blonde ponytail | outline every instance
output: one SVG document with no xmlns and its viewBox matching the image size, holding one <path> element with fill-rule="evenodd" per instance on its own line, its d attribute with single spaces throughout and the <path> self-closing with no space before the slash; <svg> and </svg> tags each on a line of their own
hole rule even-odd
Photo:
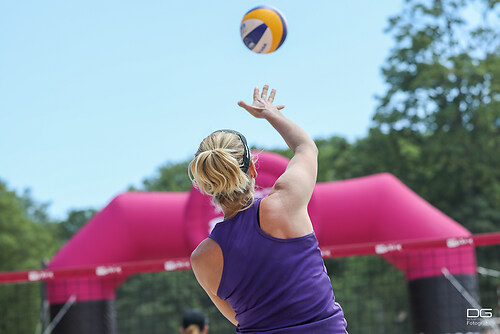
<svg viewBox="0 0 500 334">
<path fill-rule="evenodd" d="M 254 179 L 241 170 L 245 153 L 245 147 L 239 136 L 235 133 L 223 131 L 219 131 L 213 133 L 203 140 L 194 158 L 190 163 L 188 169 L 189 176 L 194 186 L 198 188 L 202 193 L 212 196 L 215 202 L 224 208 L 237 208 L 238 212 L 244 210 L 253 204 L 254 196 Z"/>
<path fill-rule="evenodd" d="M 190 324 L 187 328 L 184 329 L 184 333 L 187 334 L 201 334 L 201 332 L 198 326 L 199 325 L 194 324 Z"/>
</svg>

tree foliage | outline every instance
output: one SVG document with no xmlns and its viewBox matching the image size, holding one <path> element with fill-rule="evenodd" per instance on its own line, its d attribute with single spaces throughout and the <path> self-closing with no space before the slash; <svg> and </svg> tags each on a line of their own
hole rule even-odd
<svg viewBox="0 0 500 334">
<path fill-rule="evenodd" d="M 58 239 L 62 242 L 66 242 L 84 225 L 93 218 L 93 217 L 98 211 L 95 209 L 90 208 L 88 209 L 73 209 L 68 212 L 66 219 L 58 223 L 56 227 L 56 232 Z"/>
<path fill-rule="evenodd" d="M 29 191 L 25 191 L 23 195 L 19 195 L 14 191 L 9 189 L 5 183 L 0 180 L 0 271 L 21 270 L 26 270 L 40 267 L 43 259 L 49 258 L 58 247 L 49 224 L 50 220 L 46 211 L 47 205 L 36 202 Z M 40 306 L 40 284 L 7 284 L 0 286 L 0 333 L 19 334 L 33 332 L 38 322 Z M 23 315 L 21 320 L 19 314 Z"/>
<path fill-rule="evenodd" d="M 163 166 L 159 168 L 155 176 L 147 178 L 143 181 L 143 189 L 149 191 L 186 191 L 190 189 L 191 183 L 187 174 L 187 168 L 190 161 L 184 161 L 179 163 L 175 163 L 169 162 Z"/>
<path fill-rule="evenodd" d="M 41 266 L 41 260 L 45 257 L 51 256 L 54 250 L 59 245 L 54 245 L 54 239 L 49 228 L 43 224 L 48 222 L 48 216 L 45 211 L 46 206 L 36 203 L 31 197 L 29 192 L 25 192 L 24 196 L 20 196 L 13 191 L 9 189 L 5 183 L 0 181 L 0 270 L 4 271 L 9 270 L 23 270 L 37 268 Z"/>
<path fill-rule="evenodd" d="M 500 227 L 500 217 L 497 209 L 500 197 L 500 103 L 500 7 L 497 1 L 434 0 L 430 1 L 407 1 L 402 13 L 389 19 L 388 32 L 394 36 L 395 44 L 383 68 L 383 75 L 388 86 L 387 92 L 379 98 L 379 104 L 374 119 L 374 126 L 368 138 L 372 143 L 367 148 L 374 148 L 374 142 L 386 146 L 382 152 L 383 158 L 390 166 L 385 167 L 407 182 L 425 198 L 474 232 L 494 231 Z M 482 20 L 466 19 L 464 12 L 469 14 L 476 12 Z"/>
</svg>

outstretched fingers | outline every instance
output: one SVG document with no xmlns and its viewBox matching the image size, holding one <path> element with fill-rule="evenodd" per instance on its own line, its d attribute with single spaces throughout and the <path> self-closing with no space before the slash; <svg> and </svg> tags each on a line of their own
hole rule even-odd
<svg viewBox="0 0 500 334">
<path fill-rule="evenodd" d="M 268 85 L 264 85 L 261 96 L 261 98 L 265 100 L 267 98 L 267 94 L 269 86 Z"/>
<path fill-rule="evenodd" d="M 272 89 L 268 99 L 268 100 L 271 104 L 274 100 L 274 98 L 276 94 L 276 89 Z"/>
<path fill-rule="evenodd" d="M 280 110 L 284 108 L 284 105 L 279 105 L 275 107 L 272 104 L 274 100 L 276 93 L 276 89 L 272 89 L 268 98 L 267 95 L 269 89 L 269 85 L 263 85 L 262 93 L 259 97 L 259 87 L 254 87 L 253 102 L 251 106 L 243 101 L 238 101 L 238 105 L 248 111 L 252 114 L 257 117 L 261 117 L 263 112 L 267 109 L 271 111 L 274 107 L 275 109 Z"/>
</svg>

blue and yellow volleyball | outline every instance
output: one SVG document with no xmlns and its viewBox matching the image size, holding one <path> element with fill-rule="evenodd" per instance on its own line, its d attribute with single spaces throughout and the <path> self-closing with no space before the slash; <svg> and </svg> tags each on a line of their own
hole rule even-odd
<svg viewBox="0 0 500 334">
<path fill-rule="evenodd" d="M 252 9 L 245 14 L 241 22 L 240 29 L 241 37 L 245 45 L 252 51 L 258 53 L 270 53 L 275 51 L 282 45 L 286 38 L 287 32 L 287 24 L 285 19 L 281 12 L 275 8 L 268 6 L 260 6 Z"/>
</svg>

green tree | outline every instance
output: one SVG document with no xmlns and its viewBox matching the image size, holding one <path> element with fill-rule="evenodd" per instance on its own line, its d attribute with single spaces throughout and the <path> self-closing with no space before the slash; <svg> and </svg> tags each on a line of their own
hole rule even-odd
<svg viewBox="0 0 500 334">
<path fill-rule="evenodd" d="M 46 211 L 47 205 L 38 203 L 33 200 L 29 191 L 20 196 L 14 191 L 9 189 L 5 183 L 0 180 L 0 271 L 26 270 L 40 267 L 42 260 L 51 256 L 57 247 L 49 225 L 50 221 L 49 216 Z M 33 333 L 37 325 L 40 311 L 40 288 L 39 283 L 24 283 L 20 284 L 0 284 L 0 330 L 1 334 L 10 334 Z"/>
<path fill-rule="evenodd" d="M 0 180 L 0 250 L 0 271 L 15 270 L 23 270 L 36 268 L 40 268 L 41 260 L 51 255 L 54 251 L 54 239 L 50 232 L 50 228 L 43 224 L 34 220 L 34 217 L 42 217 L 43 223 L 48 223 L 48 214 L 44 211 L 47 206 L 37 204 L 30 196 L 28 191 L 22 196 L 17 195 L 15 191 L 9 189 L 5 183 Z"/>
<path fill-rule="evenodd" d="M 394 37 L 395 43 L 383 68 L 383 75 L 388 86 L 387 92 L 379 100 L 379 106 L 374 117 L 374 126 L 367 141 L 359 143 L 358 151 L 365 151 L 380 145 L 383 149 L 380 157 L 373 157 L 379 167 L 384 165 L 411 186 L 425 198 L 474 232 L 496 231 L 500 226 L 500 213 L 497 208 L 500 201 L 500 114 L 500 41 L 498 37 L 500 7 L 498 1 L 476 1 L 446 0 L 420 1 L 408 0 L 400 14 L 391 18 L 388 30 Z M 475 21 L 464 19 L 464 12 L 470 13 L 477 10 L 483 19 Z"/>
<path fill-rule="evenodd" d="M 427 1 L 407 0 L 400 14 L 390 18 L 388 31 L 394 38 L 395 44 L 382 70 L 387 86 L 387 92 L 379 98 L 379 104 L 374 117 L 374 124 L 368 137 L 357 142 L 354 146 L 355 166 L 365 172 L 389 171 L 393 173 L 423 197 L 474 233 L 499 231 L 500 225 L 500 37 L 500 2 L 496 0 L 431 0 Z M 477 252 L 478 265 L 497 269 L 500 265 L 500 250 L 496 247 L 478 247 Z M 484 305 L 492 306 L 496 304 L 493 294 L 495 283 L 491 280 L 480 279 L 481 298 Z"/>
<path fill-rule="evenodd" d="M 74 234 L 90 220 L 92 219 L 94 215 L 98 212 L 96 209 L 88 208 L 90 209 L 74 209 L 69 211 L 66 219 L 57 224 L 57 236 L 61 242 L 65 242 L 69 240 Z"/>
<path fill-rule="evenodd" d="M 186 191 L 190 189 L 191 185 L 187 172 L 189 161 L 183 161 L 178 163 L 169 162 L 159 168 L 157 172 L 154 176 L 147 178 L 143 181 L 143 186 L 144 190 L 151 191 Z"/>
</svg>

